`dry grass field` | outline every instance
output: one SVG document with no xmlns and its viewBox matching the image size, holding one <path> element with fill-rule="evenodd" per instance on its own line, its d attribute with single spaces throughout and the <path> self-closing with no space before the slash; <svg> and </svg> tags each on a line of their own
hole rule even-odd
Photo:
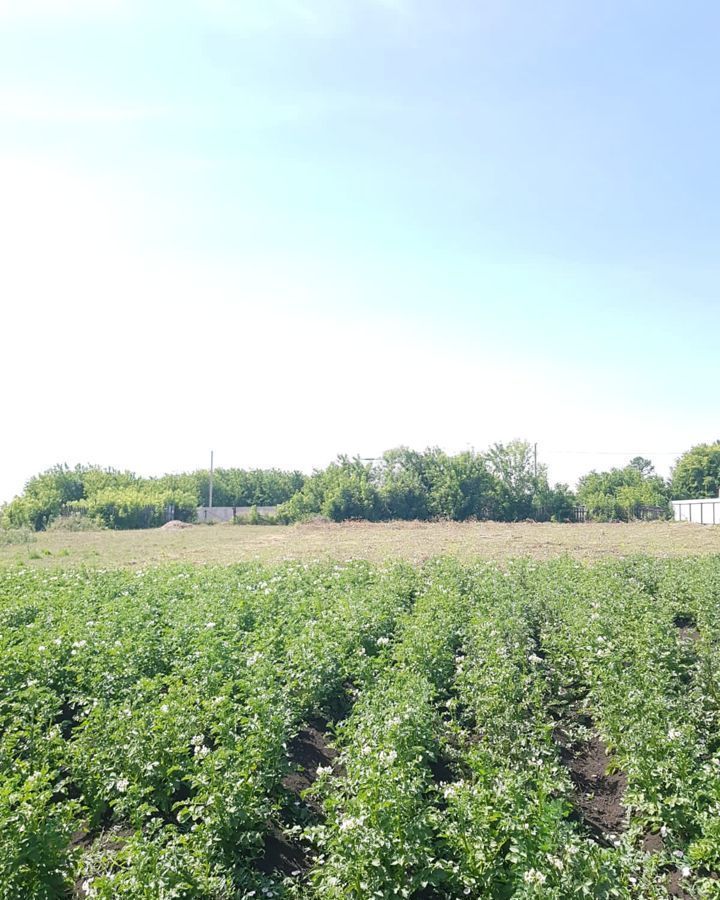
<svg viewBox="0 0 720 900">
<path fill-rule="evenodd" d="M 38 567 L 87 565 L 93 567 L 135 567 L 171 562 L 228 564 L 248 560 L 266 561 L 362 558 L 375 561 L 399 558 L 416 563 L 437 555 L 451 555 L 466 560 L 477 558 L 506 559 L 523 555 L 544 559 L 566 554 L 585 560 L 633 555 L 670 556 L 720 553 L 720 529 L 684 523 L 662 522 L 622 524 L 446 523 L 397 522 L 376 524 L 355 522 L 340 524 L 308 524 L 289 526 L 200 525 L 176 530 L 159 529 L 140 531 L 52 532 L 38 534 L 32 543 L 0 545 L 0 564 L 21 564 Z"/>
</svg>

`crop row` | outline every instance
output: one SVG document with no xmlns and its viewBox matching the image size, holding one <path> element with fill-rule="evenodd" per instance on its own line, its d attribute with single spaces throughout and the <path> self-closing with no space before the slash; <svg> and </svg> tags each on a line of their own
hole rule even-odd
<svg viewBox="0 0 720 900">
<path fill-rule="evenodd" d="M 138 898 L 416 898 L 608 898 L 720 897 L 720 817 L 720 562 L 634 560 L 584 567 L 570 561 L 463 567 L 451 561 L 378 569 L 365 564 L 153 570 L 148 572 L 34 573 L 21 570 L 0 572 L 0 898 Z M 326 764 L 305 769 L 298 781 L 297 745 L 310 734 L 335 747 Z M 279 841 L 293 865 L 272 850 Z"/>
</svg>

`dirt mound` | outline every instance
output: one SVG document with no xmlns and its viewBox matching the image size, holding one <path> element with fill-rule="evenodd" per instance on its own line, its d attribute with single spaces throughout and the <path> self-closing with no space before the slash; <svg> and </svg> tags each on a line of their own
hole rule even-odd
<svg viewBox="0 0 720 900">
<path fill-rule="evenodd" d="M 193 526 L 189 523 L 178 520 L 171 520 L 161 526 L 161 530 L 174 530 L 190 528 Z"/>
</svg>

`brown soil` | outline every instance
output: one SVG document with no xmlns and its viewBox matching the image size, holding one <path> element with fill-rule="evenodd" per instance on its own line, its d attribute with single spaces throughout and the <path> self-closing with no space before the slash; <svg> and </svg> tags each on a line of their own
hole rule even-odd
<svg viewBox="0 0 720 900">
<path fill-rule="evenodd" d="M 116 826 L 105 831 L 78 831 L 72 836 L 69 847 L 75 850 L 84 851 L 92 847 L 99 849 L 104 853 L 112 854 L 121 851 L 132 834 L 132 829 L 122 826 Z M 89 895 L 85 887 L 88 875 L 82 874 L 76 878 L 71 895 L 76 898 L 83 898 Z"/>
<path fill-rule="evenodd" d="M 80 532 L 54 531 L 38 532 L 31 549 L 11 544 L 0 544 L 0 566 L 19 564 L 29 568 L 133 567 L 175 562 L 224 565 L 244 561 L 277 562 L 287 560 L 345 560 L 361 558 L 379 562 L 401 558 L 416 563 L 440 555 L 449 555 L 468 562 L 481 558 L 502 562 L 522 555 L 542 560 L 567 555 L 584 561 L 641 554 L 657 557 L 693 556 L 720 553 L 720 528 L 713 529 L 697 524 L 671 522 L 558 524 L 428 522 L 424 523 L 402 522 L 370 523 L 366 522 L 293 526 L 246 526 L 239 528 L 228 522 L 212 527 Z"/>
<path fill-rule="evenodd" d="M 626 810 L 622 803 L 627 784 L 627 776 L 622 772 L 607 773 L 611 759 L 601 738 L 596 734 L 586 743 L 576 746 L 568 746 L 566 735 L 558 728 L 555 735 L 559 746 L 562 760 L 569 770 L 570 776 L 575 788 L 573 800 L 578 818 L 585 824 L 597 842 L 608 845 L 612 844 L 612 838 L 626 829 Z"/>
<path fill-rule="evenodd" d="M 691 614 L 685 614 L 681 613 L 674 616 L 673 623 L 677 630 L 679 640 L 683 643 L 696 643 L 700 638 L 700 634 L 697 628 L 695 617 Z"/>
<path fill-rule="evenodd" d="M 316 781 L 318 767 L 332 767 L 337 773 L 341 772 L 336 762 L 338 752 L 328 744 L 326 733 L 327 723 L 320 719 L 306 724 L 288 745 L 288 758 L 294 770 L 283 777 L 281 786 L 293 797 L 302 804 L 303 809 L 315 820 L 322 814 L 322 807 L 316 799 L 302 795 Z M 289 875 L 307 872 L 311 864 L 307 848 L 290 838 L 276 826 L 272 826 L 266 835 L 263 855 L 257 865 L 261 872 L 270 874 L 274 871 Z"/>
<path fill-rule="evenodd" d="M 191 528 L 194 527 L 189 523 L 178 520 L 171 520 L 161 526 L 161 530 L 175 530 Z"/>
<path fill-rule="evenodd" d="M 663 851 L 665 847 L 664 841 L 660 832 L 648 833 L 643 837 L 642 848 L 646 853 L 658 853 Z"/>
<path fill-rule="evenodd" d="M 257 862 L 257 868 L 262 872 L 269 875 L 275 872 L 279 872 L 286 876 L 304 873 L 311 866 L 306 849 L 301 845 L 289 839 L 280 829 L 274 827 L 266 834 L 263 857 Z"/>
<path fill-rule="evenodd" d="M 328 724 L 321 720 L 316 720 L 305 725 L 288 746 L 288 757 L 294 770 L 282 779 L 282 784 L 286 791 L 298 797 L 316 781 L 318 767 L 334 767 L 338 752 L 328 744 L 325 730 Z M 315 800 L 305 797 L 304 802 L 312 812 L 320 813 L 320 808 Z"/>
<path fill-rule="evenodd" d="M 691 896 L 683 887 L 681 883 L 682 877 L 680 870 L 674 868 L 668 873 L 667 880 L 667 887 L 669 896 L 674 897 L 684 898 L 684 900 L 691 900 Z M 642 849 L 648 853 L 660 853 L 665 850 L 665 844 L 662 835 L 658 832 L 644 834 L 642 845 Z"/>
<path fill-rule="evenodd" d="M 673 619 L 673 624 L 677 629 L 680 640 L 684 642 L 696 642 L 700 637 L 695 617 L 692 613 L 677 613 Z"/>
<path fill-rule="evenodd" d="M 669 896 L 674 897 L 683 898 L 683 900 L 692 900 L 692 895 L 687 892 L 682 886 L 682 875 L 676 868 L 668 874 L 668 890 Z"/>
</svg>

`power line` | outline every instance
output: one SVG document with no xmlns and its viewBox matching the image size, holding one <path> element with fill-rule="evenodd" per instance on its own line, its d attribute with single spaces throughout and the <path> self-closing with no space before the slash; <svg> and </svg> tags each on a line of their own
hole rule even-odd
<svg viewBox="0 0 720 900">
<path fill-rule="evenodd" d="M 681 455 L 686 451 L 656 451 L 650 450 L 636 451 L 638 450 L 631 451 L 627 450 L 619 451 L 583 450 L 551 450 L 542 450 L 545 455 L 549 454 L 584 455 L 604 455 L 637 456 L 643 455 L 658 456 L 677 456 Z"/>
</svg>

